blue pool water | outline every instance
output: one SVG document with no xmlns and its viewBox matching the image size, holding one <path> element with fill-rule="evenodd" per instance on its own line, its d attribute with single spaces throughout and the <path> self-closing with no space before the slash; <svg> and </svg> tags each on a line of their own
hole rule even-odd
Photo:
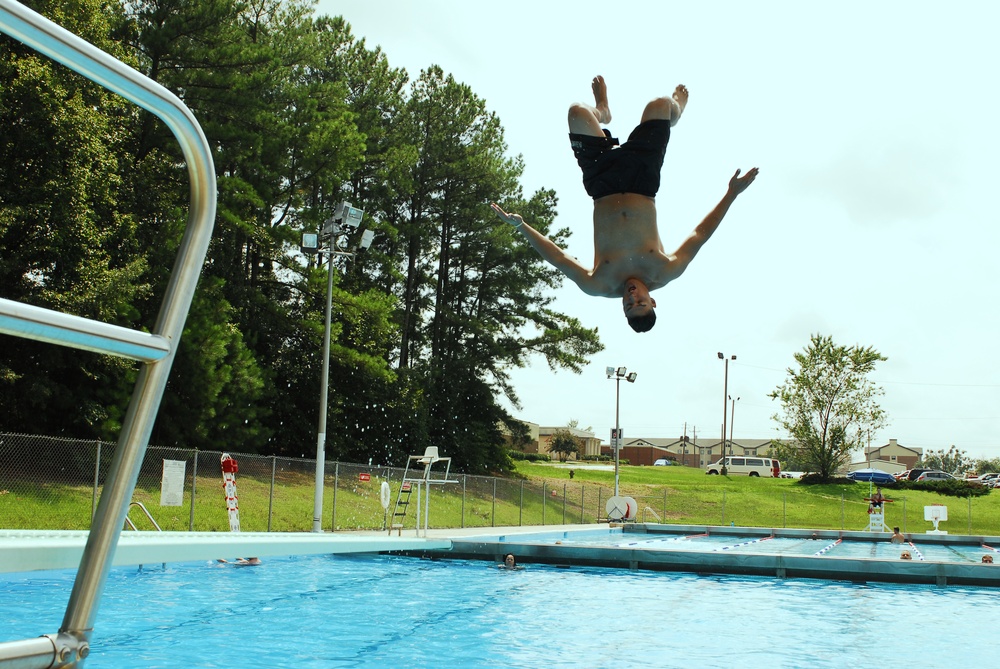
<svg viewBox="0 0 1000 669">
<path fill-rule="evenodd" d="M 993 653 L 992 631 L 985 622 L 1000 619 L 1000 600 L 995 589 L 871 584 L 582 568 L 565 569 L 528 564 L 524 570 L 508 572 L 482 562 L 367 556 L 312 556 L 269 559 L 260 567 L 236 567 L 207 563 L 184 563 L 144 569 L 114 568 L 100 608 L 88 667 L 142 668 L 175 667 L 301 667 L 305 668 L 444 667 L 590 668 L 711 667 L 953 667 L 979 664 Z M 0 641 L 17 640 L 57 631 L 74 577 L 72 571 L 0 575 Z"/>
<path fill-rule="evenodd" d="M 995 548 L 970 543 L 938 544 L 922 541 L 918 538 L 913 541 L 900 544 L 889 543 L 888 536 L 878 541 L 869 540 L 797 537 L 745 536 L 729 534 L 688 533 L 684 534 L 624 532 L 620 529 L 603 529 L 594 531 L 548 532 L 515 535 L 509 538 L 516 541 L 535 541 L 539 543 L 592 546 L 610 546 L 658 551 L 759 553 L 771 555 L 818 556 L 853 558 L 899 559 L 900 553 L 905 550 L 910 552 L 914 559 L 947 562 L 980 563 L 984 554 L 991 554 L 1000 563 L 1000 556 Z"/>
</svg>

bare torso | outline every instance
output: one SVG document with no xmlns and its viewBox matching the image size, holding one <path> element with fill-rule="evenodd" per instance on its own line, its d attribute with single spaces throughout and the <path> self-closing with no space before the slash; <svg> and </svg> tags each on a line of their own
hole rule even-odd
<svg viewBox="0 0 1000 669">
<path fill-rule="evenodd" d="M 621 297 L 627 280 L 631 278 L 639 279 L 651 290 L 662 287 L 676 277 L 671 257 L 666 255 L 658 232 L 655 202 L 653 198 L 632 193 L 623 193 L 606 196 L 594 201 L 594 228 L 595 258 L 592 273 L 592 282 L 585 289 L 589 294 L 607 297 Z"/>
</svg>

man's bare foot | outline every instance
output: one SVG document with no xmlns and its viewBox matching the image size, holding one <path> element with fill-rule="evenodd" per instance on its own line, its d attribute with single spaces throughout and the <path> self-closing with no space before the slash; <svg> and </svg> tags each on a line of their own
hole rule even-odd
<svg viewBox="0 0 1000 669">
<path fill-rule="evenodd" d="M 592 82 L 592 87 L 595 99 L 595 108 L 597 112 L 597 118 L 599 123 L 604 124 L 609 124 L 612 118 L 608 103 L 607 87 L 602 75 L 596 75 Z"/>
<path fill-rule="evenodd" d="M 673 98 L 677 102 L 682 114 L 688 101 L 689 93 L 686 87 L 682 84 L 679 84 L 676 88 L 673 94 Z"/>
</svg>

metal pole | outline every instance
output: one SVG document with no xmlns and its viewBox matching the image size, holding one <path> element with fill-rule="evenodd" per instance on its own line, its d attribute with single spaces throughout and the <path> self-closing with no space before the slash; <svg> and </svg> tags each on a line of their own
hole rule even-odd
<svg viewBox="0 0 1000 669">
<path fill-rule="evenodd" d="M 616 382 L 615 437 L 613 446 L 614 452 L 615 478 L 614 476 L 614 494 L 617 498 L 619 494 L 619 469 L 620 431 L 619 414 L 620 386 L 621 376 L 616 376 Z"/>
<path fill-rule="evenodd" d="M 722 462 L 721 471 L 722 475 L 727 475 L 726 458 L 726 445 L 725 441 L 726 431 L 727 406 L 728 394 L 728 363 L 729 359 L 724 357 L 724 392 L 722 434 Z"/>
<path fill-rule="evenodd" d="M 189 522 L 189 531 L 194 531 L 194 517 L 195 513 L 196 491 L 197 474 L 198 464 L 198 458 L 199 452 L 196 447 L 194 455 L 192 473 L 191 504 Z"/>
<path fill-rule="evenodd" d="M 325 326 L 322 353 L 322 366 L 319 417 L 317 433 L 316 466 L 313 521 L 312 532 L 323 532 L 321 524 L 322 516 L 323 492 L 325 458 L 325 448 L 327 424 L 330 339 L 332 304 L 333 272 L 333 254 L 328 255 L 328 273 L 325 315 Z"/>
<path fill-rule="evenodd" d="M 335 461 L 335 475 L 332 510 L 331 531 L 336 531 L 337 496 L 339 485 L 339 461 Z"/>
<path fill-rule="evenodd" d="M 566 485 L 567 484 L 563 483 L 563 525 L 567 524 L 566 523 Z"/>
<path fill-rule="evenodd" d="M 462 499 L 461 512 L 461 526 L 464 530 L 465 524 L 465 509 L 466 501 L 467 479 L 467 475 L 463 475 Z"/>
<path fill-rule="evenodd" d="M 585 485 L 581 483 L 581 516 L 580 523 L 583 524 L 585 523 Z"/>
<path fill-rule="evenodd" d="M 496 477 L 493 477 L 493 487 L 492 510 L 492 515 L 491 526 L 494 527 L 496 526 L 495 520 L 496 510 L 496 493 L 497 481 Z"/>
<path fill-rule="evenodd" d="M 92 494 L 92 522 L 96 513 L 98 494 L 97 492 L 99 484 L 100 461 L 101 453 L 101 440 L 96 440 L 97 447 L 96 448 L 96 456 L 94 474 L 94 482 Z"/>
<path fill-rule="evenodd" d="M 542 492 L 542 525 L 545 526 L 546 497 L 546 483 L 547 482 L 543 481 Z"/>
<path fill-rule="evenodd" d="M 268 518 L 267 531 L 271 533 L 272 527 L 273 508 L 274 496 L 274 488 L 276 469 L 276 456 L 272 456 L 272 469 L 269 490 L 269 503 Z"/>
<path fill-rule="evenodd" d="M 519 521 L 518 525 L 522 527 L 523 521 L 523 507 L 524 485 L 524 480 L 522 479 L 520 486 L 519 509 Z"/>
<path fill-rule="evenodd" d="M 739 397 L 735 398 L 730 397 L 731 403 L 730 421 L 729 425 L 730 433 L 729 440 L 730 450 L 732 450 L 733 440 L 733 434 L 735 418 L 735 402 L 740 399 Z"/>
</svg>

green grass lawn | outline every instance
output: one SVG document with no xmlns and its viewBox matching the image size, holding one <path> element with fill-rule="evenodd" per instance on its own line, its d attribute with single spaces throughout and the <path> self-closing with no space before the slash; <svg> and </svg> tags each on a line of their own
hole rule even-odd
<svg viewBox="0 0 1000 669">
<path fill-rule="evenodd" d="M 639 521 L 679 524 L 862 530 L 867 528 L 869 484 L 803 485 L 792 479 L 709 476 L 699 469 L 678 466 L 664 467 L 620 466 L 620 492 L 637 500 Z M 614 488 L 614 472 L 578 466 L 571 469 L 552 464 L 518 462 L 514 478 L 455 477 L 460 483 L 433 487 L 430 520 L 432 527 L 490 527 L 598 522 L 605 514 L 605 505 Z M 241 526 L 244 531 L 310 531 L 312 524 L 314 497 L 313 477 L 305 473 L 284 473 L 275 484 L 250 476 L 237 476 Z M 0 491 L 0 529 L 88 529 L 92 504 L 91 488 L 50 483 Z M 1000 535 L 1000 493 L 970 499 L 946 496 L 927 491 L 888 491 L 885 524 L 918 533 L 933 528 L 923 517 L 925 505 L 946 504 L 950 518 L 939 526 L 951 534 Z M 334 489 L 334 477 L 326 476 L 323 528 L 341 530 L 382 529 L 386 514 L 380 503 L 380 479 L 362 482 L 355 477 L 340 476 Z M 197 479 L 193 529 L 200 531 L 228 531 L 229 525 L 219 479 L 214 476 Z M 188 531 L 191 521 L 191 490 L 186 488 L 181 507 L 160 507 L 159 481 L 137 486 L 132 500 L 144 503 L 163 530 Z M 132 509 L 129 516 L 140 530 L 153 529 L 138 509 Z M 407 530 L 415 526 L 415 493 L 403 523 Z M 401 484 L 397 478 L 389 481 L 394 500 Z"/>
</svg>

